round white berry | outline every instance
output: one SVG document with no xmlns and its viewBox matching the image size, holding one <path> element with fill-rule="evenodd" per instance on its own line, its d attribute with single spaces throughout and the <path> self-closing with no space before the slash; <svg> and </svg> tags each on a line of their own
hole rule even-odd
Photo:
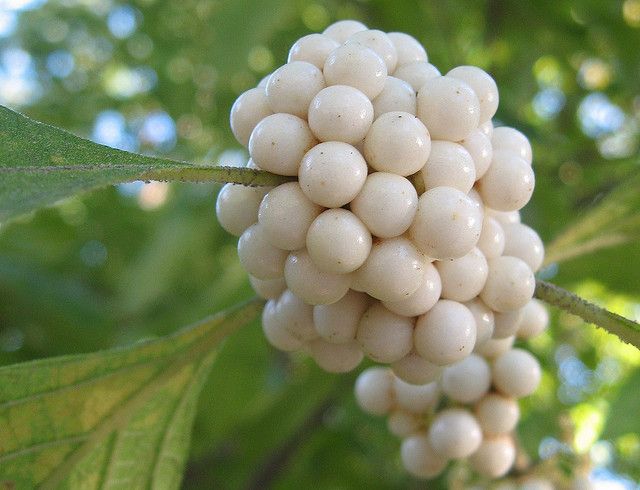
<svg viewBox="0 0 640 490">
<path fill-rule="evenodd" d="M 535 278 L 531 269 L 525 262 L 518 258 L 509 256 L 502 256 L 488 260 L 489 270 L 486 282 L 480 296 L 487 305 L 494 310 L 500 312 L 512 311 L 521 308 L 532 298 L 535 287 Z"/>
<path fill-rule="evenodd" d="M 505 235 L 503 229 L 498 220 L 485 213 L 481 234 L 477 245 L 488 260 L 502 255 L 505 245 Z"/>
<path fill-rule="evenodd" d="M 250 226 L 258 221 L 258 209 L 263 198 L 268 188 L 258 187 L 251 187 L 235 184 L 228 183 L 223 186 L 218 194 L 216 204 L 216 212 L 218 221 L 223 228 L 232 235 L 239 236 Z M 416 208 L 417 206 L 417 196 L 416 198 Z"/>
<path fill-rule="evenodd" d="M 439 451 L 433 449 L 427 437 L 421 434 L 417 434 L 404 439 L 401 446 L 401 458 L 404 468 L 415 477 L 419 478 L 430 479 L 436 477 L 446 469 L 447 461 Z"/>
<path fill-rule="evenodd" d="M 549 314 L 544 304 L 540 301 L 536 299 L 531 299 L 523 308 L 523 317 L 520 323 L 517 335 L 519 338 L 528 339 L 536 336 L 542 333 L 547 328 L 549 321 Z"/>
<path fill-rule="evenodd" d="M 375 98 L 383 89 L 387 73 L 385 61 L 371 49 L 357 43 L 341 45 L 330 53 L 326 60 L 323 71 L 327 85 L 347 85 L 358 89 L 371 99 Z"/>
<path fill-rule="evenodd" d="M 299 61 L 304 61 L 312 64 L 322 70 L 326 59 L 331 52 L 339 46 L 338 42 L 323 34 L 314 33 L 305 36 L 296 41 L 292 46 L 288 55 L 288 62 Z"/>
<path fill-rule="evenodd" d="M 361 266 L 368 257 L 372 244 L 372 238 L 368 229 L 356 215 L 345 209 L 338 208 L 326 210 L 315 219 L 309 228 L 306 240 L 306 244 L 309 255 L 319 269 L 328 272 L 342 274 L 352 272 Z"/>
<path fill-rule="evenodd" d="M 400 32 L 391 32 L 387 34 L 396 49 L 397 55 L 397 62 L 398 66 L 419 61 L 428 61 L 427 52 L 418 40 L 408 34 Z"/>
<path fill-rule="evenodd" d="M 511 223 L 503 226 L 505 237 L 505 246 L 503 254 L 517 257 L 525 261 L 534 272 L 539 271 L 544 259 L 544 246 L 537 232 L 528 226 L 521 223 Z"/>
<path fill-rule="evenodd" d="M 350 204 L 351 211 L 363 221 L 373 235 L 382 238 L 389 238 L 401 235 L 408 229 L 414 218 L 418 204 L 418 195 L 410 181 L 403 177 L 395 174 L 384 172 L 375 172 L 368 175 L 362 189 Z"/>
<path fill-rule="evenodd" d="M 480 250 L 475 246 L 470 252 L 462 257 L 455 259 L 448 259 L 441 261 L 437 261 L 436 264 L 442 283 L 442 297 L 446 299 L 450 299 L 461 302 L 469 301 L 478 295 L 482 290 L 486 281 L 488 273 L 488 267 L 486 259 Z"/>
<path fill-rule="evenodd" d="M 495 339 L 491 338 L 483 343 L 478 345 L 474 350 L 474 352 L 479 354 L 488 359 L 493 359 L 508 351 L 513 345 L 515 338 L 514 336 L 501 339 Z"/>
<path fill-rule="evenodd" d="M 245 270 L 250 274 L 260 279 L 273 279 L 282 277 L 284 270 L 284 264 L 287 256 L 287 252 L 281 249 L 275 247 L 269 242 L 262 226 L 257 223 L 248 228 L 240 237 L 238 243 L 238 254 L 240 262 Z"/>
<path fill-rule="evenodd" d="M 407 437 L 424 430 L 425 421 L 422 416 L 401 410 L 395 410 L 389 414 L 387 421 L 387 427 L 390 433 L 398 437 L 403 438 Z"/>
<path fill-rule="evenodd" d="M 498 339 L 510 337 L 514 336 L 518 332 L 523 316 L 523 308 L 518 309 L 505 312 L 494 312 L 494 318 L 495 324 L 494 329 L 493 338 Z"/>
<path fill-rule="evenodd" d="M 495 359 L 493 366 L 493 382 L 497 389 L 504 394 L 515 398 L 519 398 L 527 396 L 533 393 L 537 388 L 540 382 L 541 376 L 541 371 L 539 363 L 532 354 L 527 351 L 515 348 L 504 353 Z"/>
<path fill-rule="evenodd" d="M 341 44 L 347 41 L 348 38 L 358 32 L 367 30 L 367 26 L 358 21 L 352 20 L 342 20 L 329 25 L 323 32 L 323 34 Z"/>
<path fill-rule="evenodd" d="M 490 166 L 493 154 L 493 150 L 490 138 L 483 133 L 481 129 L 475 129 L 463 140 L 459 143 L 469 152 L 473 160 L 475 169 L 475 176 L 476 180 L 480 179 L 486 172 Z"/>
<path fill-rule="evenodd" d="M 285 290 L 277 302 L 277 308 L 279 319 L 284 325 L 285 329 L 294 337 L 304 342 L 319 338 L 313 320 L 313 307 L 289 290 Z"/>
<path fill-rule="evenodd" d="M 413 344 L 413 320 L 396 314 L 388 310 L 380 303 L 376 303 L 366 310 L 361 319 L 357 331 L 356 338 L 364 353 L 371 359 L 377 362 L 390 363 L 400 360 L 411 351 Z"/>
<path fill-rule="evenodd" d="M 367 30 L 365 31 L 360 31 L 352 35 L 346 42 L 346 44 L 355 43 L 360 44 L 371 49 L 383 59 L 387 68 L 387 73 L 392 73 L 396 68 L 398 57 L 396 49 L 393 43 L 389 38 L 387 34 L 379 30 Z"/>
<path fill-rule="evenodd" d="M 414 351 L 412 351 L 402 359 L 391 364 L 394 374 L 399 378 L 408 383 L 418 385 L 426 384 L 439 379 L 443 368 L 427 361 Z"/>
<path fill-rule="evenodd" d="M 430 80 L 441 76 L 440 71 L 433 65 L 425 61 L 418 61 L 400 65 L 394 72 L 393 76 L 407 82 L 413 89 L 417 93 L 424 84 Z"/>
<path fill-rule="evenodd" d="M 473 350 L 476 339 L 476 329 L 475 320 L 469 309 L 460 303 L 449 300 L 440 300 L 425 314 L 419 317 L 416 324 L 414 336 L 415 350 L 424 358 L 431 363 L 442 366 L 448 365 L 461 360 L 468 356 Z"/>
<path fill-rule="evenodd" d="M 445 76 L 428 79 L 418 91 L 417 102 L 417 112 L 419 117 L 428 129 L 432 138 L 437 140 L 460 141 L 466 138 L 472 131 L 478 127 L 480 111 L 478 98 L 470 86 L 460 80 Z"/>
<path fill-rule="evenodd" d="M 299 169 L 299 181 L 302 189 L 309 199 L 323 207 L 338 208 L 352 201 L 361 189 L 367 177 L 367 165 L 365 160 L 355 147 L 342 142 L 325 142 L 317 145 L 305 154 Z"/>
<path fill-rule="evenodd" d="M 349 289 L 351 279 L 349 274 L 336 274 L 320 271 L 313 262 L 306 250 L 299 250 L 288 254 L 284 268 L 284 274 L 287 285 L 291 291 L 300 297 L 307 303 L 311 305 L 335 303 L 345 295 Z"/>
<path fill-rule="evenodd" d="M 507 150 L 515 153 L 530 165 L 532 162 L 532 149 L 528 139 L 522 132 L 510 127 L 499 127 L 494 129 L 491 136 L 493 148 L 496 150 Z"/>
<path fill-rule="evenodd" d="M 320 69 L 314 65 L 305 61 L 293 61 L 284 65 L 273 72 L 268 81 L 265 90 L 269 105 L 274 113 L 288 113 L 306 119 L 310 102 L 325 86 L 324 78 Z"/>
<path fill-rule="evenodd" d="M 470 154 L 462 145 L 447 141 L 433 141 L 431 145 L 431 150 L 428 159 L 421 172 L 425 188 L 427 190 L 437 187 L 444 186 L 456 188 L 462 192 L 467 193 L 471 190 L 476 179 L 475 168 L 474 162 Z"/>
<path fill-rule="evenodd" d="M 431 445 L 437 453 L 446 458 L 464 458 L 474 453 L 478 448 L 482 441 L 482 433 L 478 423 L 472 414 L 465 410 L 453 408 L 441 411 L 434 419 L 429 429 L 428 438 Z"/>
<path fill-rule="evenodd" d="M 335 303 L 328 305 L 316 305 L 313 310 L 313 315 L 315 327 L 320 337 L 329 342 L 338 343 L 343 343 L 354 339 L 357 331 L 358 325 L 363 314 L 369 305 L 368 295 L 354 291 L 349 291 L 345 296 Z"/>
<path fill-rule="evenodd" d="M 261 225 L 267 239 L 275 247 L 285 250 L 296 250 L 304 247 L 305 245 L 307 231 L 314 220 L 322 212 L 323 208 L 308 199 L 297 182 L 289 182 L 273 188 L 265 197 L 260 205 L 258 216 L 258 221 Z"/>
<path fill-rule="evenodd" d="M 379 300 L 393 302 L 405 299 L 414 293 L 421 286 L 425 272 L 426 259 L 408 239 L 401 237 L 379 240 L 372 247 L 369 256 L 361 268 L 355 271 L 355 280 L 362 290 Z"/>
<path fill-rule="evenodd" d="M 476 324 L 476 347 L 481 345 L 488 341 L 493 335 L 495 321 L 494 318 L 494 312 L 478 298 L 475 298 L 463 304 L 470 310 L 474 317 Z"/>
<path fill-rule="evenodd" d="M 533 193 L 535 185 L 535 178 L 532 168 L 528 163 L 511 151 L 499 150 L 494 150 L 491 165 L 485 174 L 478 182 L 478 189 L 486 205 L 494 209 L 502 211 L 515 211 L 520 209 L 528 203 Z"/>
<path fill-rule="evenodd" d="M 308 348 L 312 357 L 317 364 L 324 370 L 331 373 L 343 373 L 351 371 L 359 365 L 363 358 L 362 352 L 355 341 L 338 344 L 328 342 L 323 339 L 319 338 L 308 343 Z"/>
<path fill-rule="evenodd" d="M 436 406 L 440 398 L 440 389 L 437 382 L 431 382 L 419 385 L 408 383 L 397 377 L 394 380 L 393 389 L 397 405 L 404 410 L 413 413 L 420 414 L 424 414 L 430 409 Z"/>
<path fill-rule="evenodd" d="M 266 304 L 263 310 L 262 317 L 262 326 L 265 337 L 270 344 L 277 349 L 288 352 L 296 351 L 302 348 L 304 344 L 302 340 L 294 336 L 287 330 L 286 326 L 282 321 L 278 313 L 277 302 L 274 300 L 269 300 Z"/>
<path fill-rule="evenodd" d="M 463 403 L 472 403 L 477 401 L 483 397 L 488 391 L 491 385 L 491 371 L 489 365 L 483 357 L 475 354 L 471 354 L 466 358 L 444 369 L 441 382 L 443 393 L 447 395 L 452 400 Z"/>
<path fill-rule="evenodd" d="M 424 125 L 416 116 L 405 112 L 388 112 L 376 119 L 369 130 L 364 142 L 364 155 L 370 166 L 376 170 L 393 173 L 404 176 L 410 175 L 421 169 L 426 163 L 430 153 L 431 143 L 429 133 Z"/>
<path fill-rule="evenodd" d="M 358 377 L 355 384 L 355 397 L 358 404 L 363 411 L 373 415 L 384 415 L 388 413 L 391 408 L 394 401 L 393 394 L 393 387 L 394 379 L 391 370 L 387 368 L 377 367 L 372 367 L 363 371 Z"/>
<path fill-rule="evenodd" d="M 265 280 L 259 279 L 250 275 L 249 277 L 250 283 L 253 289 L 258 295 L 264 299 L 277 299 L 287 287 L 283 277 Z"/>
<path fill-rule="evenodd" d="M 476 406 L 475 414 L 484 434 L 491 436 L 507 434 L 514 430 L 520 417 L 520 412 L 517 400 L 513 398 L 506 397 L 498 393 L 490 393 L 480 400 Z"/>
<path fill-rule="evenodd" d="M 440 276 L 434 265 L 430 263 L 426 263 L 424 267 L 424 276 L 421 284 L 416 291 L 406 298 L 402 300 L 394 302 L 384 302 L 385 307 L 398 314 L 411 317 L 422 315 L 434 306 L 440 297 L 442 288 Z"/>
<path fill-rule="evenodd" d="M 340 141 L 351 144 L 355 144 L 363 140 L 370 128 L 374 118 L 374 109 L 372 103 L 366 95 L 356 88 L 344 85 L 334 85 L 321 90 L 310 103 L 308 116 L 309 126 L 316 137 L 321 141 Z"/>
<path fill-rule="evenodd" d="M 415 115 L 417 110 L 416 93 L 408 83 L 398 78 L 388 76 L 385 81 L 384 88 L 376 98 L 372 101 L 374 112 L 374 119 L 376 119 L 384 113 L 398 111 L 409 113 Z"/>
<path fill-rule="evenodd" d="M 248 146 L 250 136 L 257 124 L 262 120 L 273 113 L 271 108 L 268 103 L 266 94 L 264 88 L 254 88 L 245 92 L 238 97 L 231 108 L 230 115 L 230 124 L 232 132 L 239 143 L 244 146 Z"/>
<path fill-rule="evenodd" d="M 248 147 L 252 159 L 261 169 L 281 175 L 293 176 L 297 175 L 300 163 L 304 154 L 316 144 L 316 140 L 308 126 L 306 121 L 294 115 L 281 113 L 268 116 L 258 123 L 251 134 Z"/>
<path fill-rule="evenodd" d="M 429 190 L 422 194 L 419 199 L 417 212 L 409 232 L 417 247 L 429 257 L 440 260 L 461 257 L 469 252 L 476 244 L 479 238 L 482 226 L 482 212 L 473 200 L 464 193 L 456 189 L 448 187 L 439 187 Z"/>
<path fill-rule="evenodd" d="M 497 110 L 499 102 L 499 95 L 497 86 L 493 78 L 483 70 L 474 66 L 459 66 L 447 73 L 447 76 L 459 79 L 467 83 L 474 91 L 480 103 L 480 115 L 479 122 L 483 123 L 492 119 Z"/>
<path fill-rule="evenodd" d="M 490 478 L 498 478 L 505 475 L 512 466 L 515 460 L 516 452 L 514 444 L 510 436 L 499 436 L 488 439 L 485 438 L 476 452 L 470 457 L 469 461 L 472 467 L 480 474 Z"/>
</svg>

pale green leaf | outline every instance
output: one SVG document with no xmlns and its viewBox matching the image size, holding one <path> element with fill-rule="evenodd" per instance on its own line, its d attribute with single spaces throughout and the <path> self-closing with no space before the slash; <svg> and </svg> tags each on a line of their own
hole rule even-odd
<svg viewBox="0 0 640 490">
<path fill-rule="evenodd" d="M 288 179 L 252 169 L 242 168 L 197 166 L 167 159 L 140 155 L 107 147 L 78 137 L 57 128 L 34 121 L 0 105 L 0 222 L 51 204 L 77 193 L 108 185 L 141 180 L 234 182 L 247 185 L 276 185 Z"/>
<path fill-rule="evenodd" d="M 213 362 L 217 345 L 229 334 L 254 318 L 261 308 L 261 302 L 255 301 L 233 311 L 219 314 L 169 337 L 125 348 L 84 355 L 49 359 L 0 368 L 0 487 L 21 489 L 42 488 L 96 489 L 103 488 L 143 488 L 174 489 L 179 487 L 189 447 L 191 428 L 199 393 Z"/>
<path fill-rule="evenodd" d="M 572 223 L 546 247 L 545 264 L 565 261 L 603 249 L 631 242 L 640 238 L 640 172 L 625 180 Z"/>
</svg>

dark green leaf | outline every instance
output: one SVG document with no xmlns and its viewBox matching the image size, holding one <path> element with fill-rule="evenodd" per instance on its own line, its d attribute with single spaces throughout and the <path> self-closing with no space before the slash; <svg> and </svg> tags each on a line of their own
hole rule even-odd
<svg viewBox="0 0 640 490">
<path fill-rule="evenodd" d="M 0 222 L 51 204 L 77 193 L 108 185 L 139 180 L 166 180 L 234 182 L 250 185 L 273 185 L 287 179 L 255 170 L 224 167 L 200 167 L 167 159 L 139 155 L 107 147 L 78 137 L 59 129 L 29 119 L 0 105 Z"/>
</svg>

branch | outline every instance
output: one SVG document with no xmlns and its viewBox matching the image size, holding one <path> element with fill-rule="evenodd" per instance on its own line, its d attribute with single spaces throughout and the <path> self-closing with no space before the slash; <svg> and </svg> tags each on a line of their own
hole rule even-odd
<svg viewBox="0 0 640 490">
<path fill-rule="evenodd" d="M 640 349 L 640 324 L 589 302 L 573 293 L 548 282 L 538 280 L 536 284 L 535 295 L 537 298 L 562 309 L 581 318 L 587 322 L 595 325 L 617 336 L 623 341 Z"/>
<path fill-rule="evenodd" d="M 289 177 L 275 174 L 260 170 L 249 168 L 225 166 L 205 167 L 197 167 L 162 168 L 157 168 L 150 170 L 137 180 L 177 181 L 188 182 L 203 182 L 234 183 L 252 187 L 259 186 L 276 186 L 289 181 L 297 179 L 294 177 Z"/>
</svg>

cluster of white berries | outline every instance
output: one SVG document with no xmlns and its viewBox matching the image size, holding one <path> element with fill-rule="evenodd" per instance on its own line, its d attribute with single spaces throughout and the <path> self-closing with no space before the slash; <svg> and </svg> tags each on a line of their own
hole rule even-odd
<svg viewBox="0 0 640 490">
<path fill-rule="evenodd" d="M 535 286 L 534 272 L 542 265 L 544 250 L 537 232 L 520 222 L 519 210 L 530 200 L 534 186 L 531 145 L 524 135 L 511 127 L 493 127 L 492 119 L 498 107 L 498 90 L 492 77 L 478 67 L 460 66 L 443 75 L 429 62 L 424 48 L 411 35 L 370 30 L 358 21 L 339 21 L 320 34 L 305 35 L 290 48 L 288 62 L 238 98 L 231 111 L 231 128 L 238 141 L 250 150 L 249 167 L 298 179 L 272 188 L 252 188 L 228 183 L 218 195 L 217 214 L 222 227 L 239 238 L 238 254 L 256 292 L 268 301 L 263 314 L 263 329 L 269 342 L 283 351 L 306 350 L 322 368 L 333 373 L 356 369 L 365 355 L 375 362 L 389 364 L 396 380 L 385 370 L 374 379 L 395 386 L 425 385 L 441 379 L 443 393 L 456 403 L 481 403 L 507 411 L 517 409 L 514 399 L 532 392 L 539 380 L 539 366 L 527 352 L 511 348 L 516 335 L 527 339 L 545 329 L 548 317 L 543 306 L 532 298 Z M 417 462 L 434 444 L 440 462 L 476 453 L 477 467 L 487 466 L 493 454 L 513 447 L 502 425 L 497 439 L 482 440 L 482 433 L 495 435 L 467 411 L 454 409 L 442 412 L 430 425 L 429 436 L 413 435 L 402 447 L 406 467 L 415 474 L 431 474 Z M 414 408 L 391 413 L 392 431 L 405 436 L 419 411 Z M 465 448 L 449 437 L 465 433 Z M 487 393 L 492 382 L 501 395 Z M 399 394 L 390 397 L 404 410 Z"/>
<path fill-rule="evenodd" d="M 539 384 L 541 373 L 539 364 L 529 352 L 512 346 L 511 341 L 494 343 L 490 352 L 472 354 L 460 361 L 445 368 L 439 380 L 420 385 L 408 383 L 400 378 L 389 368 L 373 367 L 363 371 L 357 380 L 355 388 L 356 399 L 363 410 L 374 415 L 388 415 L 388 428 L 393 434 L 403 439 L 401 449 L 401 459 L 406 471 L 419 478 L 434 478 L 444 471 L 449 461 L 467 458 L 473 469 L 487 478 L 497 478 L 506 474 L 515 462 L 516 449 L 512 435 L 520 416 L 517 399 L 532 394 Z"/>
</svg>

